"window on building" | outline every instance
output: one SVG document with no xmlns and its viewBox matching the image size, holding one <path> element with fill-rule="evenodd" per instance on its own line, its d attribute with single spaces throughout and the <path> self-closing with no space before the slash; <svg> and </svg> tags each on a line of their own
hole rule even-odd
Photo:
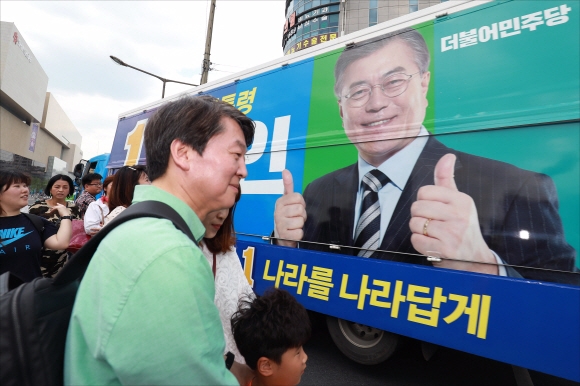
<svg viewBox="0 0 580 386">
<path fill-rule="evenodd" d="M 378 0 L 369 0 L 369 26 L 373 26 L 377 24 L 378 22 Z"/>
<path fill-rule="evenodd" d="M 338 14 L 331 14 L 329 18 L 329 27 L 336 27 L 338 26 L 339 16 Z"/>
<path fill-rule="evenodd" d="M 291 1 L 287 8 L 287 13 L 286 18 L 289 18 L 291 14 L 294 10 L 294 0 L 291 0 Z"/>
<path fill-rule="evenodd" d="M 409 13 L 410 13 L 418 11 L 418 0 L 409 0 Z"/>
</svg>

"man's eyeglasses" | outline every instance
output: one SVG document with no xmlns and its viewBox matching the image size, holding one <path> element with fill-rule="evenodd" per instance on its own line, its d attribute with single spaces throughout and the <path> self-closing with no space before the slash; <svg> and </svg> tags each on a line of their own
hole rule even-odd
<svg viewBox="0 0 580 386">
<path fill-rule="evenodd" d="M 420 73 L 420 71 L 410 75 L 402 73 L 396 73 L 384 78 L 380 84 L 373 85 L 363 84 L 355 86 L 350 89 L 348 94 L 344 96 L 346 103 L 349 107 L 363 107 L 369 100 L 373 90 L 376 86 L 381 88 L 383 94 L 387 97 L 392 98 L 399 96 L 407 90 L 409 82 L 413 76 Z"/>
<path fill-rule="evenodd" d="M 92 183 L 87 185 L 94 186 L 103 186 L 103 184 L 101 183 Z"/>
</svg>

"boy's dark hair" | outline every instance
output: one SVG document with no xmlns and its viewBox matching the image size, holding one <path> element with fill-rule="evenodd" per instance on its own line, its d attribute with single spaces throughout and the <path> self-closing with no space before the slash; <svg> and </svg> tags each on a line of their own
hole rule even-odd
<svg viewBox="0 0 580 386">
<path fill-rule="evenodd" d="M 18 171 L 10 170 L 0 170 L 0 194 L 7 190 L 12 184 L 24 183 L 29 186 L 31 182 L 31 177 L 24 173 Z M 0 214 L 4 212 L 0 204 Z"/>
<path fill-rule="evenodd" d="M 135 165 L 133 166 L 126 166 L 122 167 L 115 173 L 112 184 L 112 189 L 109 189 L 108 195 L 108 207 L 112 210 L 119 206 L 127 207 L 131 205 L 134 194 L 135 186 L 138 185 L 139 179 L 143 173 L 147 174 L 145 167 L 141 165 Z"/>
<path fill-rule="evenodd" d="M 56 181 L 62 180 L 68 183 L 69 187 L 69 191 L 67 195 L 67 196 L 73 193 L 74 191 L 74 185 L 72 180 L 69 176 L 61 174 L 57 174 L 50 179 L 47 184 L 44 191 L 45 195 L 50 196 L 51 194 L 51 190 L 53 186 Z"/>
<path fill-rule="evenodd" d="M 246 300 L 241 300 L 237 311 L 232 317 L 231 321 L 233 334 L 237 347 L 251 369 L 256 370 L 258 358 L 265 357 L 279 364 L 284 353 L 289 349 L 302 346 L 310 337 L 311 329 L 309 317 L 306 310 L 291 294 L 284 290 L 274 288 L 265 292 L 263 296 L 259 297 L 252 301 Z"/>
<path fill-rule="evenodd" d="M 82 185 L 84 189 L 85 185 L 90 184 L 95 180 L 97 180 L 101 181 L 103 178 L 100 174 L 96 173 L 89 173 L 82 178 Z"/>
<path fill-rule="evenodd" d="M 231 105 L 208 95 L 195 97 L 185 97 L 163 105 L 149 120 L 144 135 L 144 143 L 146 151 L 147 166 L 149 179 L 153 181 L 163 175 L 167 169 L 170 153 L 170 145 L 176 139 L 193 148 L 201 155 L 210 139 L 223 130 L 221 123 L 222 118 L 229 117 L 238 123 L 244 135 L 247 148 L 253 143 L 255 127 L 253 120 Z"/>
</svg>

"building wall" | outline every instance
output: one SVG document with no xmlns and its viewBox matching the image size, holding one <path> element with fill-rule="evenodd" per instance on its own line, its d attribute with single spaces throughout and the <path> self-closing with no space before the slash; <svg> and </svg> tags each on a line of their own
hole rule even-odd
<svg viewBox="0 0 580 386">
<path fill-rule="evenodd" d="M 29 147 L 32 130 L 31 126 L 23 122 L 4 108 L 0 106 L 0 143 L 2 149 L 26 158 L 45 164 L 47 164 L 49 156 L 54 156 L 61 157 L 62 147 L 62 143 L 58 141 L 48 132 L 41 127 L 38 131 L 35 148 L 34 152 L 30 151 Z"/>
<path fill-rule="evenodd" d="M 82 156 L 80 149 L 83 138 L 51 92 L 45 94 L 46 95 L 42 120 L 40 126 L 54 137 L 54 138 L 62 143 L 62 151 L 57 156 L 67 162 L 70 172 L 75 164 L 79 162 Z"/>
<path fill-rule="evenodd" d="M 284 53 L 289 54 L 331 40 L 344 34 L 348 34 L 440 3 L 445 0 L 310 0 L 286 0 L 286 22 L 282 41 Z"/>
<path fill-rule="evenodd" d="M 3 168 L 8 167 L 26 171 L 41 182 L 64 170 L 71 172 L 82 157 L 81 145 L 82 139 L 81 135 L 52 94 L 47 92 L 48 77 L 14 23 L 1 21 L 0 27 L 0 163 Z M 33 130 L 32 125 L 39 125 L 34 147 L 32 139 Z"/>
<path fill-rule="evenodd" d="M 417 9 L 419 10 L 441 3 L 441 0 L 378 0 L 377 3 L 378 23 L 384 22 L 410 13 L 413 5 L 417 4 Z M 347 0 L 345 4 L 345 11 L 340 15 L 346 19 L 344 23 L 345 28 L 344 33 L 348 34 L 359 30 L 371 26 L 369 18 L 370 0 Z"/>
<path fill-rule="evenodd" d="M 79 145 L 74 144 L 70 144 L 68 148 L 63 148 L 60 158 L 67 163 L 67 170 L 71 172 L 74 170 L 74 166 L 79 163 L 83 156 L 80 143 Z"/>
<path fill-rule="evenodd" d="M 284 30 L 282 44 L 285 54 L 289 54 L 303 49 L 335 39 L 339 37 L 339 27 L 340 11 L 341 5 L 340 0 L 291 0 L 287 5 L 286 13 L 287 21 L 284 26 Z"/>
<path fill-rule="evenodd" d="M 43 113 L 45 98 L 48 82 L 48 77 L 37 60 L 19 31 L 13 23 L 0 21 L 0 100 L 3 106 L 8 109 L 22 120 L 29 122 L 40 122 Z"/>
</svg>

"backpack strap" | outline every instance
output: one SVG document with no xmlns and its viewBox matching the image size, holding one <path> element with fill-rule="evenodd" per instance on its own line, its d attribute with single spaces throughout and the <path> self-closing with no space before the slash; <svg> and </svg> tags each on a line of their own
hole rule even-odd
<svg viewBox="0 0 580 386">
<path fill-rule="evenodd" d="M 53 281 L 53 285 L 66 285 L 82 277 L 86 270 L 94 253 L 105 236 L 117 227 L 125 222 L 138 218 L 145 217 L 150 217 L 170 220 L 176 228 L 180 230 L 197 245 L 197 242 L 183 218 L 172 208 L 168 205 L 159 201 L 144 201 L 132 205 L 124 211 L 103 228 L 94 236 L 77 252 L 73 256 L 55 277 Z"/>
<path fill-rule="evenodd" d="M 39 233 L 42 239 L 42 235 L 45 228 L 44 223 L 41 217 L 32 214 L 26 213 L 21 213 L 24 215 L 31 221 L 34 227 Z"/>
</svg>

